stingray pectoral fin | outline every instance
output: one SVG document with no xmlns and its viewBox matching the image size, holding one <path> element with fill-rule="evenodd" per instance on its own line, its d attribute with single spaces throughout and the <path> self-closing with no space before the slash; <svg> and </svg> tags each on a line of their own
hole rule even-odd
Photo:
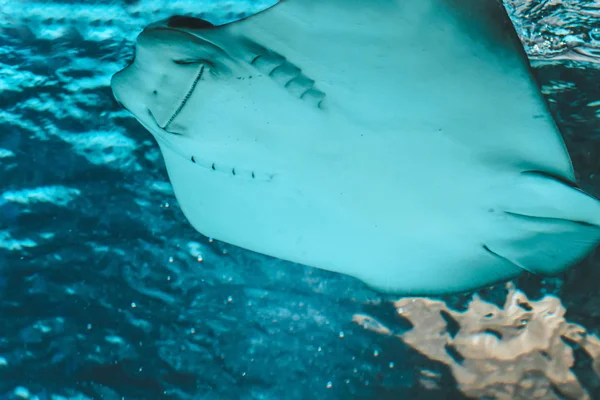
<svg viewBox="0 0 600 400">
<path fill-rule="evenodd" d="M 484 246 L 485 250 L 531 273 L 545 275 L 551 275 L 559 273 L 580 262 L 592 251 L 596 248 L 600 239 L 600 227 L 582 224 L 571 221 L 533 218 L 517 216 L 524 236 L 516 240 L 507 240 L 493 242 Z"/>
<path fill-rule="evenodd" d="M 561 219 L 583 224 L 600 226 L 600 202 L 595 198 L 578 189 L 575 183 L 538 171 L 526 171 L 521 173 L 517 179 L 514 193 L 521 196 L 518 200 L 505 209 L 508 213 L 519 214 L 533 217 L 553 219 Z"/>
<path fill-rule="evenodd" d="M 514 264 L 527 271 L 544 275 L 558 273 L 578 263 L 597 247 L 600 240 L 600 202 L 570 184 L 540 172 L 525 172 L 519 177 L 515 194 L 514 203 L 503 212 L 504 222 L 502 226 L 510 229 L 505 236 L 499 227 L 499 238 L 487 242 L 484 246 L 485 250 Z"/>
</svg>

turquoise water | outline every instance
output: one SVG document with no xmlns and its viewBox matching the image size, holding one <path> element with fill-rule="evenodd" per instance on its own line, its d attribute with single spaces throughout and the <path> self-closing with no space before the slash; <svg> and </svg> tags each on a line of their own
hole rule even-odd
<svg viewBox="0 0 600 400">
<path fill-rule="evenodd" d="M 113 100 L 109 85 L 111 76 L 126 65 L 133 52 L 133 40 L 145 25 L 174 14 L 190 14 L 223 23 L 265 8 L 270 2 L 198 1 L 47 2 L 0 0 L 0 283 L 0 398 L 61 399 L 373 399 L 460 398 L 466 394 L 455 383 L 462 378 L 450 367 L 455 360 L 443 362 L 424 347 L 385 333 L 369 316 L 396 333 L 410 332 L 418 317 L 399 316 L 388 298 L 372 291 L 354 279 L 261 256 L 201 236 L 190 227 L 177 206 L 159 151 L 152 137 Z M 600 196 L 600 6 L 592 1 L 505 1 L 566 140 L 583 189 Z M 569 388 L 579 386 L 594 398 L 600 398 L 600 381 L 594 370 L 594 344 L 576 342 L 565 332 L 577 323 L 591 335 L 599 332 L 598 255 L 593 255 L 577 268 L 550 280 L 525 275 L 514 283 L 529 299 L 521 301 L 534 311 L 547 305 L 535 302 L 545 295 L 555 295 L 567 310 L 566 319 L 531 319 L 558 341 L 551 346 L 573 353 L 572 369 L 568 357 L 533 369 L 527 377 L 546 390 L 547 398 L 569 385 L 546 373 L 553 366 L 576 380 Z M 489 375 L 504 379 L 507 365 L 538 357 L 530 347 L 495 365 Z M 508 293 L 503 285 L 478 291 L 481 298 L 502 306 Z M 516 311 L 493 327 L 495 333 L 522 335 L 513 325 Z M 449 308 L 465 311 L 472 293 L 442 298 Z M 447 332 L 457 332 L 460 315 L 451 310 L 444 313 Z M 507 377 L 508 387 L 519 387 Z"/>
</svg>

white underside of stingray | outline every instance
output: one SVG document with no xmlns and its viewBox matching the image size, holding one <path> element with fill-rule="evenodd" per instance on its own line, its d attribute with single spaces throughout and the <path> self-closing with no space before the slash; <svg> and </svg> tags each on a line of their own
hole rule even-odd
<svg viewBox="0 0 600 400">
<path fill-rule="evenodd" d="M 503 8 L 494 0 L 286 0 L 259 14 L 219 28 L 199 19 L 176 17 L 149 26 L 138 38 L 135 61 L 112 79 L 114 96 L 158 139 L 178 201 L 190 222 L 201 233 L 241 247 L 302 264 L 351 275 L 380 290 L 401 293 L 445 293 L 475 288 L 514 277 L 524 270 L 539 274 L 556 273 L 575 264 L 595 248 L 600 239 L 600 202 L 573 187 L 573 169 L 561 137 L 532 77 L 525 55 Z"/>
</svg>

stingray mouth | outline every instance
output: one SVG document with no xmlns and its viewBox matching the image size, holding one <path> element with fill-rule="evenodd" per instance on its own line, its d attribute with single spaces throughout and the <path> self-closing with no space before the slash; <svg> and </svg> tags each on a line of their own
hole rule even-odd
<svg viewBox="0 0 600 400">
<path fill-rule="evenodd" d="M 180 102 L 178 106 L 173 113 L 163 125 L 160 124 L 155 116 L 152 112 L 150 108 L 147 109 L 150 116 L 158 127 L 165 132 L 170 134 L 177 135 L 181 135 L 181 133 L 169 130 L 169 127 L 182 111 L 191 97 L 198 84 L 202 78 L 205 70 L 205 64 L 201 63 L 199 69 L 199 70 L 190 87 Z M 175 61 L 175 63 L 180 64 L 189 64 L 184 61 Z M 156 90 L 154 93 L 156 94 Z"/>
<path fill-rule="evenodd" d="M 192 84 L 182 100 L 180 104 L 173 114 L 169 119 L 165 125 L 164 130 L 168 132 L 168 126 L 170 125 L 183 109 L 188 101 L 192 95 L 198 83 L 202 78 L 205 68 L 205 64 L 201 64 L 198 72 Z M 182 62 L 175 61 L 175 63 L 181 64 Z"/>
<path fill-rule="evenodd" d="M 271 172 L 261 171 L 255 169 L 230 165 L 216 161 L 204 156 L 192 155 L 184 148 L 168 138 L 172 135 L 182 137 L 185 133 L 177 132 L 177 128 L 176 119 L 182 112 L 191 98 L 198 84 L 202 79 L 207 69 L 211 69 L 212 65 L 210 61 L 206 60 L 201 60 L 173 60 L 175 64 L 182 65 L 199 64 L 198 72 L 176 108 L 165 122 L 161 124 L 150 108 L 146 108 L 154 129 L 146 128 L 152 132 L 156 132 L 156 138 L 168 146 L 176 153 L 202 169 L 221 176 L 228 175 L 242 180 L 261 181 L 265 182 L 272 181 L 276 174 Z M 143 121 L 139 121 L 144 125 Z"/>
</svg>

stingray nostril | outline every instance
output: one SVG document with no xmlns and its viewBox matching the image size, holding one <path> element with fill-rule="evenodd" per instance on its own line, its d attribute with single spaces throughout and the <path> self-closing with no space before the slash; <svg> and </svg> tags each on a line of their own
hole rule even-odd
<svg viewBox="0 0 600 400">
<path fill-rule="evenodd" d="M 153 90 L 153 94 L 156 95 L 157 95 L 157 90 Z"/>
</svg>

